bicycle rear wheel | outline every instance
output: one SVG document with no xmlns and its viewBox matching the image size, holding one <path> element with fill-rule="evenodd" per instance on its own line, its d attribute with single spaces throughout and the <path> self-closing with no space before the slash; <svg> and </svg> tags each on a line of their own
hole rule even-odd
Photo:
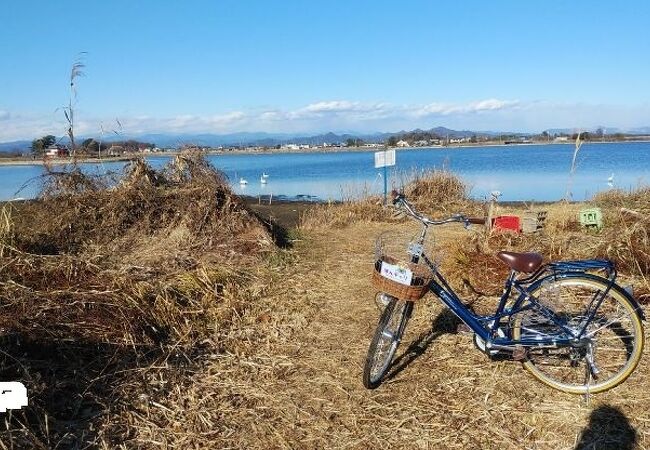
<svg viewBox="0 0 650 450">
<path fill-rule="evenodd" d="M 527 357 L 523 364 L 530 373 L 545 384 L 564 392 L 576 394 L 596 393 L 608 390 L 622 383 L 635 369 L 642 355 L 644 340 L 643 326 L 634 304 L 629 300 L 620 287 L 614 285 L 607 293 L 585 333 L 585 345 L 554 348 L 528 348 Z M 599 298 L 607 289 L 607 280 L 588 275 L 558 279 L 542 284 L 530 293 L 565 320 L 567 326 L 577 331 L 581 329 L 588 318 L 586 310 L 593 300 Z M 532 309 L 515 317 L 512 333 L 514 339 L 545 339 L 561 333 L 559 327 Z"/>
<path fill-rule="evenodd" d="M 368 389 L 373 389 L 379 386 L 389 369 L 394 356 L 411 314 L 413 307 L 413 302 L 392 298 L 383 311 L 367 354 L 363 375 L 363 384 Z"/>
</svg>

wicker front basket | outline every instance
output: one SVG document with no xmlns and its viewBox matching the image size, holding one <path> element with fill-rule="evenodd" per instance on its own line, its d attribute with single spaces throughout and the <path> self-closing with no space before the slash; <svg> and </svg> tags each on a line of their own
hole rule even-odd
<svg viewBox="0 0 650 450">
<path fill-rule="evenodd" d="M 427 292 L 429 285 L 433 278 L 431 271 L 421 265 L 411 263 L 405 264 L 413 273 L 412 281 L 410 286 L 398 283 L 381 275 L 381 267 L 382 261 L 392 264 L 398 264 L 397 260 L 388 256 L 382 255 L 375 263 L 372 277 L 373 285 L 380 291 L 397 298 L 410 301 L 420 300 Z"/>
</svg>

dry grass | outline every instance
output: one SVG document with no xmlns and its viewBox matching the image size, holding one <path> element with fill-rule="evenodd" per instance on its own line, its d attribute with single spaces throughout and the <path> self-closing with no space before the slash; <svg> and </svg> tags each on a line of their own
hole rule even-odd
<svg viewBox="0 0 650 450">
<path fill-rule="evenodd" d="M 626 208 L 646 213 L 650 211 L 650 187 L 646 186 L 640 186 L 629 191 L 618 189 L 613 189 L 599 193 L 594 197 L 593 202 L 598 206 L 606 208 Z"/>
<path fill-rule="evenodd" d="M 619 191 L 611 191 L 595 197 L 594 202 L 604 209 L 604 218 L 605 228 L 602 233 L 596 252 L 615 261 L 618 268 L 641 280 L 638 294 L 645 302 L 650 301 L 650 188 L 642 187 L 626 193 Z"/>
<path fill-rule="evenodd" d="M 5 204 L 0 210 L 0 258 L 4 255 L 5 250 L 8 246 L 10 249 L 13 244 L 14 232 L 14 226 L 12 218 L 13 213 L 13 209 L 11 204 Z"/>
<path fill-rule="evenodd" d="M 312 230 L 296 249 L 299 264 L 286 274 L 285 282 L 269 293 L 269 303 L 281 306 L 262 318 L 241 322 L 235 349 L 220 355 L 187 373 L 187 378 L 166 378 L 164 383 L 174 385 L 164 401 L 143 405 L 136 411 L 128 411 L 105 430 L 108 435 L 120 430 L 119 423 L 129 423 L 130 437 L 124 446 L 143 448 L 459 448 L 558 449 L 593 448 L 645 448 L 648 444 L 649 400 L 646 395 L 648 365 L 645 360 L 632 378 L 616 390 L 594 397 L 590 406 L 579 397 L 559 393 L 533 380 L 517 363 L 509 361 L 492 362 L 473 348 L 470 335 L 457 332 L 457 320 L 427 296 L 418 305 L 402 345 L 391 379 L 375 391 L 365 390 L 361 383 L 362 363 L 379 314 L 372 300 L 374 291 L 370 283 L 373 237 L 387 228 L 410 236 L 415 229 L 411 224 L 361 223 L 348 226 L 343 233 L 336 229 Z M 468 234 L 458 226 L 437 228 L 439 247 L 444 251 L 452 241 L 462 240 Z"/>
<path fill-rule="evenodd" d="M 397 221 L 375 204 L 325 205 L 304 218 L 300 238 L 289 252 L 274 249 L 267 231 L 226 189 L 218 202 L 219 176 L 179 178 L 141 166 L 135 178 L 111 189 L 132 205 L 133 217 L 120 202 L 107 211 L 105 189 L 83 190 L 69 197 L 58 195 L 40 204 L 53 215 L 52 205 L 70 220 L 98 221 L 102 227 L 72 227 L 70 244 L 57 226 L 44 222 L 47 214 L 38 215 L 38 203 L 0 214 L 0 235 L 6 245 L 0 264 L 0 303 L 3 309 L 2 379 L 23 380 L 30 390 L 30 407 L 11 414 L 0 433 L 0 447 L 14 448 L 330 448 L 506 448 L 510 449 L 647 448 L 650 423 L 646 357 L 630 380 L 612 391 L 594 396 L 589 406 L 579 397 L 561 394 L 535 381 L 514 361 L 490 361 L 473 347 L 470 335 L 457 332 L 458 320 L 427 295 L 417 306 L 389 380 L 377 390 L 367 392 L 360 383 L 363 360 L 378 316 L 370 280 L 374 237 L 386 230 L 412 237 L 418 227 L 409 221 Z M 436 227 L 433 248 L 456 288 L 463 288 L 463 277 L 482 292 L 504 273 L 504 266 L 491 256 L 497 249 L 540 250 L 549 257 L 572 258 L 595 251 L 612 235 L 581 230 L 574 223 L 576 205 L 550 206 L 546 235 L 485 235 L 479 226 L 468 232 L 457 226 Z M 430 207 L 450 212 L 467 200 L 452 196 L 453 200 L 433 200 Z M 468 299 L 479 298 L 485 307 L 494 306 L 497 298 L 467 290 Z M 638 281 L 631 264 L 619 263 L 624 278 Z M 27 222 L 25 213 L 39 217 L 43 232 Z M 631 255 L 623 246 L 611 254 Z M 138 193 L 124 194 L 135 185 Z"/>
<path fill-rule="evenodd" d="M 47 447 L 54 441 L 64 447 L 84 446 L 99 439 L 95 429 L 98 419 L 132 407 L 135 398 L 116 396 L 116 391 L 141 387 L 140 372 L 156 366 L 158 376 L 176 367 L 192 365 L 194 357 L 224 348 L 224 339 L 242 317 L 255 308 L 273 274 L 263 268 L 277 250 L 265 226 L 232 194 L 222 176 L 197 155 L 181 155 L 163 171 L 154 171 L 140 160 L 129 166 L 121 182 L 113 185 L 105 180 L 87 176 L 77 169 L 53 173 L 47 178 L 42 199 L 20 206 L 20 213 L 11 215 L 7 206 L 2 211 L 0 225 L 0 303 L 3 307 L 0 327 L 3 331 L 2 378 L 26 380 L 32 405 L 8 423 L 5 437 L 18 446 Z"/>
<path fill-rule="evenodd" d="M 265 229 L 230 191 L 222 175 L 210 167 L 203 159 L 182 154 L 169 166 L 158 173 L 139 160 L 131 163 L 118 183 L 85 175 L 77 167 L 70 171 L 49 172 L 44 188 L 43 201 L 26 206 L 21 220 L 16 225 L 22 240 L 20 247 L 39 253 L 75 253 L 92 254 L 94 246 L 105 256 L 112 254 L 119 255 L 121 261 L 146 258 L 148 249 L 155 253 L 155 248 L 162 247 L 166 255 L 174 258 L 161 261 L 151 257 L 150 265 L 163 265 L 165 269 L 182 264 L 196 264 L 197 255 L 210 255 L 215 248 L 224 249 L 218 253 L 226 257 L 254 254 L 269 248 L 271 243 Z"/>
<path fill-rule="evenodd" d="M 470 186 L 457 175 L 447 170 L 430 170 L 415 173 L 411 181 L 406 185 L 404 190 L 407 197 L 412 200 L 419 210 L 435 217 L 460 212 L 470 215 L 483 214 L 484 210 L 483 205 L 469 198 Z"/>
<path fill-rule="evenodd" d="M 460 178 L 451 172 L 444 170 L 430 170 L 407 175 L 408 182 L 403 189 L 405 193 L 418 209 L 433 216 L 439 216 L 462 212 L 468 215 L 483 215 L 484 211 L 483 205 L 474 201 L 469 198 L 469 186 Z M 301 219 L 301 227 L 307 229 L 316 229 L 322 227 L 329 227 L 342 228 L 354 223 L 383 222 L 395 221 L 393 209 L 383 207 L 383 198 L 379 196 L 369 196 L 359 200 L 348 200 L 337 203 L 330 203 L 316 206 L 305 213 Z"/>
<path fill-rule="evenodd" d="M 605 228 L 600 231 L 583 229 L 579 224 L 578 211 L 588 205 L 561 203 L 544 207 L 549 215 L 543 232 L 529 235 L 496 232 L 488 234 L 479 229 L 470 240 L 456 242 L 452 253 L 455 259 L 449 270 L 457 280 L 466 279 L 475 289 L 495 293 L 501 288 L 493 275 L 504 274 L 503 264 L 493 256 L 498 250 L 521 251 L 535 251 L 544 255 L 548 260 L 572 259 L 607 258 L 615 262 L 625 281 L 635 286 L 637 296 L 644 302 L 650 300 L 650 287 L 648 275 L 650 271 L 650 218 L 646 213 L 635 214 L 628 211 L 646 211 L 650 209 L 650 199 L 646 188 L 628 193 L 612 192 L 597 196 L 593 201 L 603 209 Z M 476 265 L 483 267 L 483 271 L 473 271 Z M 520 213 L 523 211 L 511 210 L 510 213 Z"/>
<path fill-rule="evenodd" d="M 372 196 L 359 200 L 348 200 L 340 202 L 330 202 L 320 205 L 316 205 L 305 212 L 300 218 L 301 228 L 306 229 L 316 229 L 322 227 L 326 227 L 343 228 L 351 224 L 361 222 L 366 222 L 389 221 L 392 215 L 391 211 L 386 209 L 383 205 L 383 199 L 377 196 Z"/>
</svg>

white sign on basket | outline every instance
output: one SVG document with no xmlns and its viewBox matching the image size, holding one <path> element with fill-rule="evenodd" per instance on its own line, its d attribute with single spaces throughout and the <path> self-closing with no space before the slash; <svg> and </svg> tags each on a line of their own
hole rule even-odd
<svg viewBox="0 0 650 450">
<path fill-rule="evenodd" d="M 411 270 L 407 268 L 396 265 L 390 264 L 384 261 L 382 261 L 380 274 L 384 277 L 401 284 L 409 286 L 411 285 L 412 277 L 413 275 Z"/>
<path fill-rule="evenodd" d="M 0 412 L 5 412 L 11 409 L 20 409 L 25 406 L 28 406 L 28 399 L 26 387 L 20 382 L 0 382 Z"/>
</svg>

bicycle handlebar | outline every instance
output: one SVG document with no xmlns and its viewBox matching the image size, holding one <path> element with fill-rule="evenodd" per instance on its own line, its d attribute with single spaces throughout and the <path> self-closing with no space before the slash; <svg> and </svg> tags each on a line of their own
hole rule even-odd
<svg viewBox="0 0 650 450">
<path fill-rule="evenodd" d="M 392 202 L 395 207 L 403 209 L 408 215 L 426 225 L 441 225 L 447 223 L 458 222 L 462 222 L 466 227 L 470 224 L 485 224 L 485 219 L 483 218 L 466 217 L 461 214 L 456 214 L 444 219 L 434 220 L 415 210 L 412 204 L 408 202 L 405 195 L 397 192 L 393 190 L 392 194 L 394 198 Z"/>
</svg>

